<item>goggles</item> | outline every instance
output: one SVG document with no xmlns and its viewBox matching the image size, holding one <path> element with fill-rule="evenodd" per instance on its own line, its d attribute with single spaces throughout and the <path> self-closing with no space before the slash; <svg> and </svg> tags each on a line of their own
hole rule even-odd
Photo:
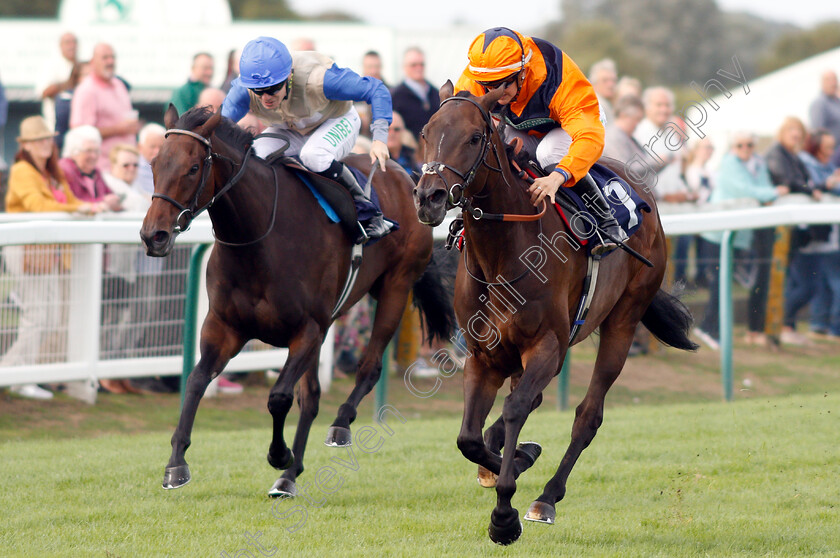
<svg viewBox="0 0 840 558">
<path fill-rule="evenodd" d="M 249 90 L 259 97 L 261 97 L 264 95 L 274 95 L 281 90 L 286 88 L 288 84 L 288 80 L 284 80 L 284 81 L 266 88 L 252 88 Z"/>
<path fill-rule="evenodd" d="M 475 82 L 481 86 L 487 91 L 493 90 L 502 87 L 506 87 L 513 83 L 517 81 L 520 73 L 517 72 L 507 77 L 499 80 L 493 81 L 479 81 Z"/>
</svg>

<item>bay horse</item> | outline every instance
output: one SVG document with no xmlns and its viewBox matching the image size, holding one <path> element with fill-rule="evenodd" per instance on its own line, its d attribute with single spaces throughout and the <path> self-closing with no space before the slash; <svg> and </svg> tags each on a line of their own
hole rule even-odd
<svg viewBox="0 0 840 558">
<path fill-rule="evenodd" d="M 571 250 L 571 231 L 553 208 L 538 219 L 524 181 L 511 171 L 503 143 L 489 113 L 503 92 L 501 88 L 477 98 L 465 91 L 454 97 L 451 81 L 440 90 L 441 106 L 424 128 L 421 139 L 425 162 L 414 196 L 419 220 L 431 226 L 438 226 L 451 206 L 471 207 L 472 214 L 464 214 L 464 247 L 455 282 L 455 309 L 459 324 L 464 328 L 468 354 L 464 371 L 464 411 L 457 445 L 465 457 L 479 465 L 479 483 L 497 488 L 497 503 L 490 520 L 489 536 L 497 544 L 510 544 L 519 538 L 523 527 L 511 502 L 518 476 L 535 462 L 541 450 L 537 443 L 516 444 L 527 417 L 542 401 L 542 391 L 560 371 L 568 350 L 576 306 L 582 294 L 588 263 L 584 249 Z M 605 395 L 623 368 L 637 325 L 640 321 L 664 344 L 691 351 L 698 347 L 687 337 L 692 323 L 688 310 L 674 297 L 660 289 L 666 264 L 666 242 L 652 193 L 639 188 L 638 193 L 653 209 L 627 243 L 654 265 L 650 268 L 620 249 L 602 259 L 596 290 L 586 319 L 572 342 L 576 345 L 599 328 L 600 340 L 594 371 L 586 395 L 577 408 L 569 446 L 557 470 L 527 512 L 525 520 L 554 523 L 556 503 L 564 497 L 567 479 L 582 451 L 590 444 L 602 422 Z M 481 435 L 497 393 L 506 379 L 511 379 L 511 393 L 505 398 L 501 417 Z M 617 165 L 601 160 L 626 180 Z"/>
<path fill-rule="evenodd" d="M 216 238 L 207 267 L 208 312 L 200 333 L 200 360 L 189 375 L 180 419 L 172 438 L 172 452 L 164 474 L 164 489 L 179 488 L 191 479 L 185 458 L 198 405 L 208 385 L 251 338 L 289 349 L 287 360 L 269 395 L 268 408 L 273 418 L 273 434 L 267 457 L 270 466 L 285 471 L 268 493 L 272 496 L 295 496 L 295 479 L 304 471 L 303 460 L 310 427 L 319 410 L 320 389 L 317 372 L 320 349 L 350 269 L 351 241 L 341 227 L 331 224 L 318 202 L 294 171 L 280 164 L 271 165 L 252 155 L 253 136 L 225 117 L 206 109 L 192 109 L 180 117 L 171 104 L 164 120 L 168 130 L 161 150 L 152 163 L 155 193 L 140 230 L 148 255 L 163 257 L 171 251 L 176 235 L 187 228 L 192 217 L 207 208 Z M 370 341 L 360 360 L 355 385 L 328 432 L 326 445 L 341 446 L 351 445 L 350 427 L 362 398 L 371 391 L 381 373 L 383 351 L 396 330 L 411 290 L 431 337 L 448 338 L 454 323 L 454 312 L 436 267 L 431 265 L 432 231 L 417 221 L 412 200 L 413 181 L 398 165 L 389 161 L 386 172 L 375 172 L 372 182 L 386 216 L 399 222 L 400 228 L 364 250 L 356 282 L 337 314 L 345 312 L 367 292 L 378 300 Z M 300 379 L 297 401 L 301 411 L 293 444 L 289 449 L 282 433 Z M 370 169 L 369 156 L 351 156 L 347 161 L 367 174 Z"/>
</svg>

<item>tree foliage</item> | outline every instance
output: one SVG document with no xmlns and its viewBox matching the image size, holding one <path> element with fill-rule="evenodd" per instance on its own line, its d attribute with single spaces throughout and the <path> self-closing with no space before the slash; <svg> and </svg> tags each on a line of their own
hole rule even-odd
<svg viewBox="0 0 840 558">
<path fill-rule="evenodd" d="M 20 18 L 56 18 L 58 13 L 59 4 L 60 0 L 2 0 L 0 3 L 0 17 L 7 18 L 17 17 Z"/>
<path fill-rule="evenodd" d="M 799 30 L 785 34 L 775 42 L 770 50 L 770 54 L 764 57 L 760 62 L 759 68 L 763 72 L 770 72 L 801 60 L 835 48 L 840 47 L 840 21 L 822 23 L 808 30 Z"/>
<path fill-rule="evenodd" d="M 234 19 L 245 20 L 300 20 L 303 18 L 289 7 L 286 0 L 229 0 L 232 13 Z"/>
<path fill-rule="evenodd" d="M 598 59 L 594 54 L 611 49 L 622 74 L 636 75 L 649 83 L 659 83 L 673 86 L 686 85 L 693 81 L 705 80 L 721 68 L 731 68 L 731 59 L 735 55 L 749 78 L 756 78 L 762 58 L 782 34 L 797 30 L 792 25 L 770 21 L 750 14 L 722 12 L 714 0 L 562 0 L 563 22 L 549 27 L 550 38 L 565 49 L 582 47 L 593 54 L 580 53 L 575 56 L 582 59 Z M 604 22 L 613 25 L 610 32 L 604 26 Z"/>
<path fill-rule="evenodd" d="M 628 49 L 621 32 L 613 23 L 603 20 L 590 20 L 582 23 L 569 31 L 562 40 L 562 48 L 578 65 L 584 73 L 588 75 L 589 68 L 597 61 L 607 57 L 615 61 L 622 74 L 630 75 L 646 81 L 652 77 L 652 67 L 647 61 L 632 52 Z"/>
</svg>

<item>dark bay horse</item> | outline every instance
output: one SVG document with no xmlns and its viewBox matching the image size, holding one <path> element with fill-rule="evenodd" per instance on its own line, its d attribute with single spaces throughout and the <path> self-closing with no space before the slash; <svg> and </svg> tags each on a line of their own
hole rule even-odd
<svg viewBox="0 0 840 558">
<path fill-rule="evenodd" d="M 208 385 L 249 340 L 255 338 L 278 347 L 289 347 L 288 359 L 269 395 L 268 407 L 273 419 L 273 435 L 267 458 L 272 467 L 286 470 L 269 492 L 272 496 L 296 495 L 295 479 L 302 473 L 304 453 L 310 427 L 318 412 L 320 391 L 317 373 L 319 351 L 349 271 L 352 244 L 340 227 L 330 223 L 314 197 L 297 175 L 282 165 L 269 165 L 251 154 L 253 137 L 228 119 L 205 109 L 192 109 L 180 117 L 171 105 L 165 116 L 167 136 L 158 156 L 152 162 L 156 194 L 143 222 L 141 236 L 150 256 L 165 256 L 170 252 L 177 234 L 187 227 L 193 215 L 208 207 L 216 239 L 207 268 L 208 313 L 200 333 L 200 359 L 188 378 L 183 408 L 172 441 L 172 454 L 165 471 L 164 488 L 177 488 L 190 481 L 190 471 L 184 458 L 200 399 Z M 454 312 L 434 266 L 429 265 L 432 253 L 432 231 L 417 221 L 411 196 L 414 183 L 398 165 L 389 162 L 386 172 L 375 172 L 373 182 L 386 216 L 400 222 L 401 228 L 366 249 L 356 283 L 340 310 L 345 311 L 368 292 L 378 300 L 370 341 L 360 361 L 355 386 L 328 432 L 327 445 L 339 446 L 351 444 L 350 424 L 355 419 L 358 405 L 380 377 L 383 351 L 395 332 L 411 290 L 431 335 L 448 339 L 454 324 Z M 292 449 L 284 441 L 283 428 L 299 381 L 298 400 L 300 415 Z M 367 155 L 349 160 L 367 174 L 371 167 Z"/>
<path fill-rule="evenodd" d="M 517 445 L 519 434 L 530 412 L 541 403 L 544 387 L 559 373 L 568 349 L 572 320 L 582 292 L 588 261 L 583 249 L 573 249 L 576 242 L 557 213 L 551 208 L 542 218 L 525 222 L 502 222 L 465 214 L 465 246 L 455 285 L 455 313 L 465 333 L 469 355 L 464 372 L 464 415 L 457 443 L 464 456 L 479 465 L 479 474 L 489 475 L 497 490 L 497 505 L 491 515 L 489 534 L 492 541 L 506 545 L 517 540 L 523 530 L 517 511 L 511 504 L 517 477 L 539 457 L 539 446 L 533 443 Z M 556 472 L 524 517 L 529 520 L 553 524 L 556 503 L 564 497 L 567 478 L 582 451 L 590 444 L 602 422 L 605 395 L 623 368 L 636 328 L 640 321 L 662 342 L 681 349 L 694 350 L 698 347 L 687 338 L 692 318 L 682 303 L 660 289 L 666 262 L 666 242 L 651 191 L 638 193 L 653 209 L 628 244 L 654 264 L 650 268 L 620 250 L 603 259 L 595 293 L 585 322 L 573 340 L 577 344 L 599 328 L 600 340 L 595 367 L 586 395 L 576 410 L 571 442 Z M 454 96 L 451 82 L 441 88 L 441 107 L 424 128 L 422 139 L 425 156 L 424 173 L 414 193 L 419 220 L 434 227 L 442 222 L 450 205 L 468 202 L 485 214 L 536 215 L 525 185 L 510 169 L 503 144 L 488 114 L 503 91 L 499 88 L 479 98 L 464 92 Z M 507 378 L 511 379 L 512 391 L 505 399 L 501 417 L 481 436 L 497 392 Z"/>
</svg>

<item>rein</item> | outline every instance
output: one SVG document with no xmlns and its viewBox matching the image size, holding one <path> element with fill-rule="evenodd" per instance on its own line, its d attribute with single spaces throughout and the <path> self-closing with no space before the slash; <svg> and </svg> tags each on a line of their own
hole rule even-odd
<svg viewBox="0 0 840 558">
<path fill-rule="evenodd" d="M 180 233 L 188 230 L 192 222 L 199 214 L 213 206 L 216 201 L 238 182 L 244 173 L 248 161 L 253 152 L 253 147 L 247 151 L 238 171 L 204 206 L 198 207 L 199 200 L 203 192 L 212 167 L 214 157 L 227 160 L 234 164 L 232 160 L 217 153 L 213 152 L 210 140 L 192 131 L 179 129 L 171 129 L 166 131 L 165 138 L 171 134 L 184 135 L 194 138 L 205 146 L 207 154 L 204 160 L 204 166 L 200 182 L 195 194 L 187 207 L 165 194 L 154 193 L 151 198 L 160 198 L 170 203 L 181 211 L 176 220 L 175 232 Z M 182 216 L 186 220 L 185 225 L 181 225 Z"/>
<path fill-rule="evenodd" d="M 212 169 L 214 158 L 226 160 L 236 167 L 237 163 L 229 158 L 214 152 L 209 139 L 192 131 L 181 129 L 171 129 L 166 131 L 165 138 L 172 134 L 189 136 L 203 144 L 207 151 L 199 185 L 194 196 L 186 206 L 166 194 L 153 193 L 151 198 L 159 198 L 172 204 L 180 211 L 175 223 L 174 232 L 179 233 L 186 232 L 190 227 L 192 222 L 198 215 L 212 207 L 216 201 L 236 185 L 243 176 L 250 158 L 254 153 L 253 147 L 249 148 L 239 166 L 239 170 L 231 177 L 219 191 L 215 193 L 205 205 L 198 207 L 199 201 L 206 186 L 207 180 Z M 271 219 L 267 231 L 257 239 L 241 243 L 226 242 L 216 237 L 216 241 L 223 245 L 233 247 L 242 247 L 257 243 L 266 238 L 272 230 L 275 224 L 277 209 L 277 201 L 279 192 L 277 172 L 275 167 L 274 174 L 275 195 Z"/>
<path fill-rule="evenodd" d="M 484 166 L 490 170 L 501 174 L 506 185 L 510 187 L 501 165 L 501 159 L 496 146 L 492 141 L 493 126 L 490 114 L 477 102 L 473 98 L 452 96 L 441 102 L 441 106 L 448 102 L 455 101 L 466 101 L 475 106 L 480 112 L 486 125 L 482 134 L 482 147 L 481 152 L 468 171 L 464 173 L 445 163 L 438 161 L 432 161 L 423 165 L 421 169 L 424 175 L 436 175 L 441 178 L 448 192 L 448 204 L 452 207 L 460 207 L 463 211 L 468 213 L 476 220 L 485 220 L 507 222 L 528 222 L 540 220 L 545 214 L 547 210 L 547 204 L 544 199 L 542 203 L 542 210 L 536 214 L 529 215 L 498 213 L 486 213 L 481 208 L 473 206 L 472 197 L 484 197 L 477 194 L 470 197 L 464 197 L 463 193 L 472 183 L 480 166 Z M 451 187 L 443 173 L 446 169 L 461 178 L 461 183 L 455 182 Z M 492 148 L 498 167 L 494 167 L 486 162 L 487 151 Z"/>
</svg>

